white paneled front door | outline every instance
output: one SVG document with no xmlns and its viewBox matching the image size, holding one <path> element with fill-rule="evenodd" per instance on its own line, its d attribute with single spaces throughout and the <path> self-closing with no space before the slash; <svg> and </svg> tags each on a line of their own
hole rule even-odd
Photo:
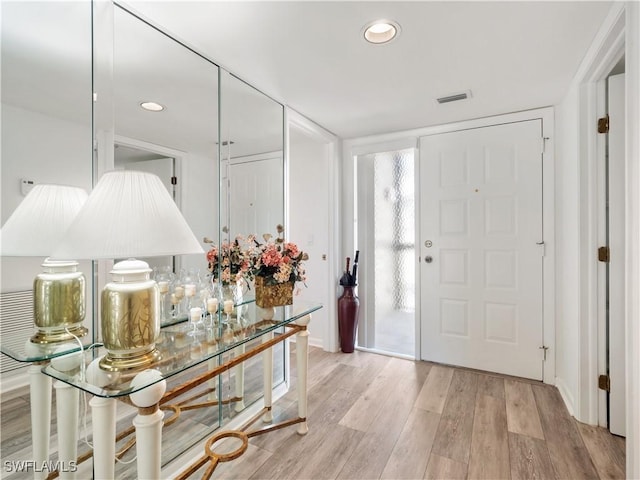
<svg viewBox="0 0 640 480">
<path fill-rule="evenodd" d="M 420 199 L 421 359 L 541 380 L 543 372 L 543 259 L 544 251 L 542 225 L 542 121 L 538 119 L 421 137 L 420 142 Z"/>
</svg>

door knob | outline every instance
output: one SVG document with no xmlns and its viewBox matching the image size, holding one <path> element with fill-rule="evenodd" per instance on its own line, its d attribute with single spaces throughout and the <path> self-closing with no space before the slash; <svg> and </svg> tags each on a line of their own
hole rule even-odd
<svg viewBox="0 0 640 480">
<path fill-rule="evenodd" d="M 426 256 L 425 258 L 425 262 L 428 263 L 432 263 L 433 261 L 433 257 L 431 256 Z"/>
</svg>

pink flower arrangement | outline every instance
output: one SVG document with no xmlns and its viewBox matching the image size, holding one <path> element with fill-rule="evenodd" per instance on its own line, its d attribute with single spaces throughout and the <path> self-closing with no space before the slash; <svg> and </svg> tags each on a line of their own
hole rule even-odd
<svg viewBox="0 0 640 480">
<path fill-rule="evenodd" d="M 208 268 L 215 280 L 221 281 L 225 285 L 235 283 L 243 279 L 251 280 L 251 265 L 252 263 L 251 252 L 249 248 L 243 248 L 243 244 L 249 242 L 254 243 L 254 236 L 249 236 L 246 240 L 243 236 L 239 235 L 231 242 L 223 242 L 221 248 L 215 245 L 211 239 L 205 238 L 203 242 L 213 244 L 210 248 L 206 253 L 206 257 L 208 264 Z"/>
<path fill-rule="evenodd" d="M 251 275 L 263 277 L 266 284 L 276 284 L 288 282 L 306 282 L 306 272 L 304 268 L 304 261 L 308 260 L 308 254 L 301 251 L 295 243 L 285 242 L 282 237 L 284 230 L 283 226 L 278 224 L 277 228 L 278 236 L 272 241 L 273 236 L 267 233 L 263 235 L 264 243 L 260 243 L 253 237 L 255 246 L 252 253 Z"/>
</svg>

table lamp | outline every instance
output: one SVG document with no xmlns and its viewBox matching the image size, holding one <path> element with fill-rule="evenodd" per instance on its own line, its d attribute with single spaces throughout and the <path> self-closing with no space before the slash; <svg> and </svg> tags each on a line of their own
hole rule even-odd
<svg viewBox="0 0 640 480">
<path fill-rule="evenodd" d="M 87 259 L 127 259 L 116 263 L 111 271 L 112 281 L 106 285 L 101 295 L 101 324 L 102 340 L 107 352 L 100 362 L 100 368 L 112 372 L 145 368 L 160 358 L 155 346 L 160 329 L 159 289 L 157 283 L 150 279 L 151 270 L 146 262 L 132 258 L 186 254 L 201 254 L 205 252 L 160 179 L 151 173 L 124 170 L 104 173 L 51 257 L 58 259 L 74 258 Z"/>
<path fill-rule="evenodd" d="M 87 199 L 87 193 L 81 188 L 69 186 L 46 184 L 40 184 L 34 186 L 2 227 L 0 234 L 0 255 L 5 256 L 32 257 L 48 257 L 61 240 L 65 232 Z M 83 273 L 77 271 L 78 262 L 74 260 L 58 261 L 46 258 L 42 264 L 44 271 L 37 275 L 33 282 L 34 304 L 34 321 L 37 331 L 30 341 L 37 344 L 45 344 L 62 342 L 86 335 L 88 330 L 83 326 L 85 314 L 85 279 Z"/>
</svg>

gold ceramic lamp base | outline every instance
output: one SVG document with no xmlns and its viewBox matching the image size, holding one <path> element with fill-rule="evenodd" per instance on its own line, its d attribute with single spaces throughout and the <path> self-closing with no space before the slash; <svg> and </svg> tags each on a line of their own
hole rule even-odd
<svg viewBox="0 0 640 480">
<path fill-rule="evenodd" d="M 102 339 L 107 353 L 98 366 L 103 370 L 111 372 L 140 369 L 148 367 L 160 359 L 160 355 L 155 347 L 160 329 L 159 306 L 160 297 L 157 283 L 149 278 L 151 270 L 146 262 L 130 259 L 116 264 L 111 272 L 113 281 L 106 285 L 102 293 L 101 318 Z"/>
<path fill-rule="evenodd" d="M 160 352 L 155 347 L 151 350 L 143 353 L 136 353 L 124 355 L 119 355 L 112 352 L 109 352 L 100 360 L 99 365 L 101 369 L 110 372 L 120 372 L 145 369 L 151 365 L 159 361 L 161 358 Z"/>
<path fill-rule="evenodd" d="M 51 344 L 71 341 L 72 340 L 77 337 L 79 338 L 84 336 L 88 333 L 88 329 L 81 325 L 70 327 L 64 330 L 51 330 L 47 331 L 39 330 L 31 337 L 30 342 L 38 344 Z"/>
<path fill-rule="evenodd" d="M 78 262 L 72 261 L 58 261 L 47 258 L 43 264 L 43 272 L 37 275 L 33 282 L 34 298 L 34 321 L 37 331 L 31 338 L 31 343 L 42 344 L 50 344 L 69 341 L 87 334 L 88 330 L 82 324 L 85 317 L 85 282 L 84 275 L 77 271 Z"/>
</svg>

